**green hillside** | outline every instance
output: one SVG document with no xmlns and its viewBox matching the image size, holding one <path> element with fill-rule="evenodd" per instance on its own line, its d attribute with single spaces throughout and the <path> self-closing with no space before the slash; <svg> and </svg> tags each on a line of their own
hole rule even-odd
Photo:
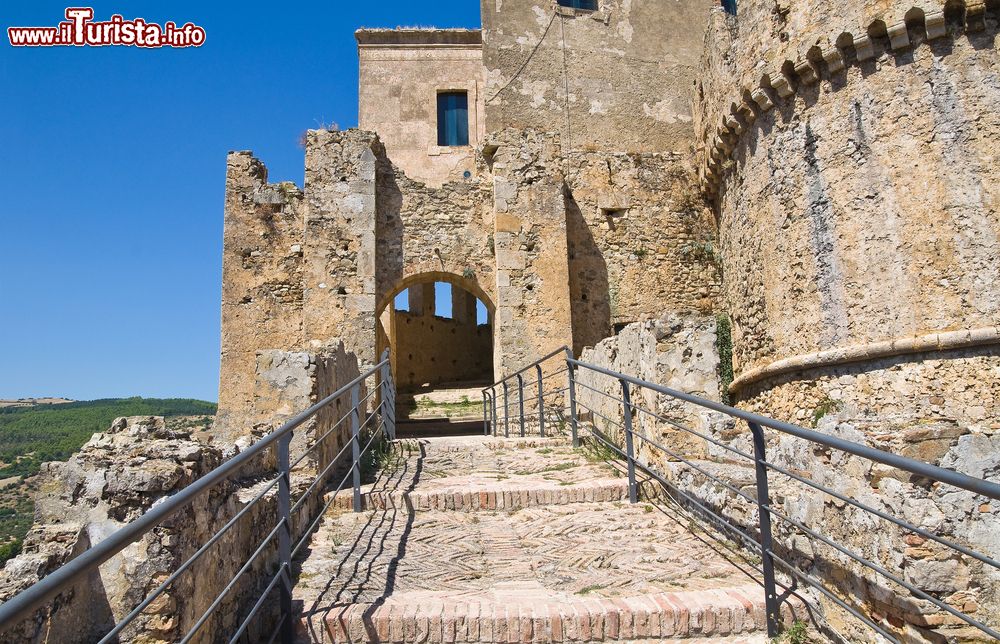
<svg viewBox="0 0 1000 644">
<path fill-rule="evenodd" d="M 24 479 L 38 473 L 41 462 L 66 460 L 97 432 L 106 431 L 116 417 L 150 415 L 167 417 L 168 426 L 183 427 L 207 427 L 216 411 L 216 404 L 192 399 L 146 399 L 145 398 L 109 399 L 81 402 L 0 408 L 0 480 L 21 477 L 19 482 L 8 481 L 0 490 L 0 565 L 19 551 L 22 539 L 32 523 L 33 505 L 33 489 Z"/>
<path fill-rule="evenodd" d="M 40 463 L 55 460 L 65 460 L 82 446 L 94 433 L 106 430 L 115 418 L 123 416 L 153 415 L 166 417 L 179 416 L 214 415 L 216 408 L 214 403 L 190 399 L 145 399 L 137 397 L 124 399 L 109 399 L 19 408 L 0 409 L 0 478 L 18 475 L 27 476 L 37 473 Z"/>
</svg>

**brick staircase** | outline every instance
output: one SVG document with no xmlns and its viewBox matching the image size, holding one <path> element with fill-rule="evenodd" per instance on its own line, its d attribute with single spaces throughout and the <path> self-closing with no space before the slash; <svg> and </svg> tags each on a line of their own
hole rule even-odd
<svg viewBox="0 0 1000 644">
<path fill-rule="evenodd" d="M 688 529 L 687 522 L 662 504 L 628 504 L 626 481 L 617 470 L 558 439 L 500 439 L 471 436 L 400 441 L 374 482 L 363 489 L 364 512 L 351 512 L 349 490 L 340 494 L 298 562 L 295 599 L 302 614 L 297 633 L 302 642 L 505 642 L 658 641 L 765 642 L 763 590 L 724 549 Z"/>
</svg>

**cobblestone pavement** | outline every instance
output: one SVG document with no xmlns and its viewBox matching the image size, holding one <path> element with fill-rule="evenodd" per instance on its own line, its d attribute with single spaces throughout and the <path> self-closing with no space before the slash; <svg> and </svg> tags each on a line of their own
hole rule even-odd
<svg viewBox="0 0 1000 644">
<path fill-rule="evenodd" d="M 352 513 L 349 493 L 328 512 L 301 562 L 295 596 L 302 609 L 301 637 L 308 642 L 355 641 L 632 641 L 717 636 L 713 641 L 759 641 L 764 618 L 762 589 L 716 547 L 696 536 L 666 508 L 648 503 L 627 504 L 627 481 L 610 465 L 593 461 L 560 439 L 496 439 L 481 436 L 401 441 L 376 482 L 365 489 L 365 511 Z"/>
</svg>

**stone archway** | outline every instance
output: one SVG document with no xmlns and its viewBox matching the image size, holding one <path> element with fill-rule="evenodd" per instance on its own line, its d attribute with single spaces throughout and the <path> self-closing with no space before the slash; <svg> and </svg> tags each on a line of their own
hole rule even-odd
<svg viewBox="0 0 1000 644">
<path fill-rule="evenodd" d="M 397 404 L 398 431 L 407 436 L 446 435 L 481 432 L 481 413 L 479 389 L 493 380 L 494 306 L 489 297 L 473 280 L 447 272 L 429 271 L 412 275 L 396 283 L 377 304 L 375 321 L 377 349 L 380 353 L 390 347 L 391 365 L 398 391 Z"/>
<path fill-rule="evenodd" d="M 395 284 L 377 304 L 375 321 L 377 350 L 379 354 L 387 347 L 391 348 L 392 369 L 400 390 L 414 390 L 439 385 L 482 384 L 493 379 L 493 339 L 495 307 L 487 293 L 473 280 L 449 272 L 429 271 L 411 275 Z M 405 307 L 397 308 L 396 301 L 405 291 Z M 449 300 L 441 303 L 442 291 Z M 449 285 L 446 290 L 437 285 Z"/>
</svg>

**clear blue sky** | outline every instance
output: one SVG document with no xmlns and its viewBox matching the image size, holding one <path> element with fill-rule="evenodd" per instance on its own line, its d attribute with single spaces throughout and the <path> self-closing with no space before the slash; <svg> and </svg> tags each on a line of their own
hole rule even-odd
<svg viewBox="0 0 1000 644">
<path fill-rule="evenodd" d="M 452 287 L 450 283 L 435 282 L 435 315 L 448 318 L 452 317 Z M 477 299 L 476 306 L 477 324 L 485 324 L 488 320 L 488 312 L 486 306 L 481 300 Z M 394 298 L 394 307 L 398 310 L 408 310 L 408 290 L 403 290 Z"/>
<path fill-rule="evenodd" d="M 479 27 L 479 0 L 284 3 L 142 2 L 120 0 L 95 4 L 96 19 L 108 19 L 113 12 L 158 23 L 191 21 L 207 29 L 206 45 L 198 49 L 80 48 L 11 48 L 6 37 L 7 26 L 55 26 L 68 3 L 5 0 L 0 7 L 0 188 L 0 397 L 57 395 L 80 399 L 127 396 L 180 396 L 216 400 L 218 384 L 221 253 L 225 160 L 227 150 L 252 149 L 269 167 L 271 180 L 303 180 L 303 152 L 296 143 L 304 129 L 334 122 L 345 128 L 357 125 L 357 60 L 353 33 L 356 28 L 408 26 Z"/>
</svg>

